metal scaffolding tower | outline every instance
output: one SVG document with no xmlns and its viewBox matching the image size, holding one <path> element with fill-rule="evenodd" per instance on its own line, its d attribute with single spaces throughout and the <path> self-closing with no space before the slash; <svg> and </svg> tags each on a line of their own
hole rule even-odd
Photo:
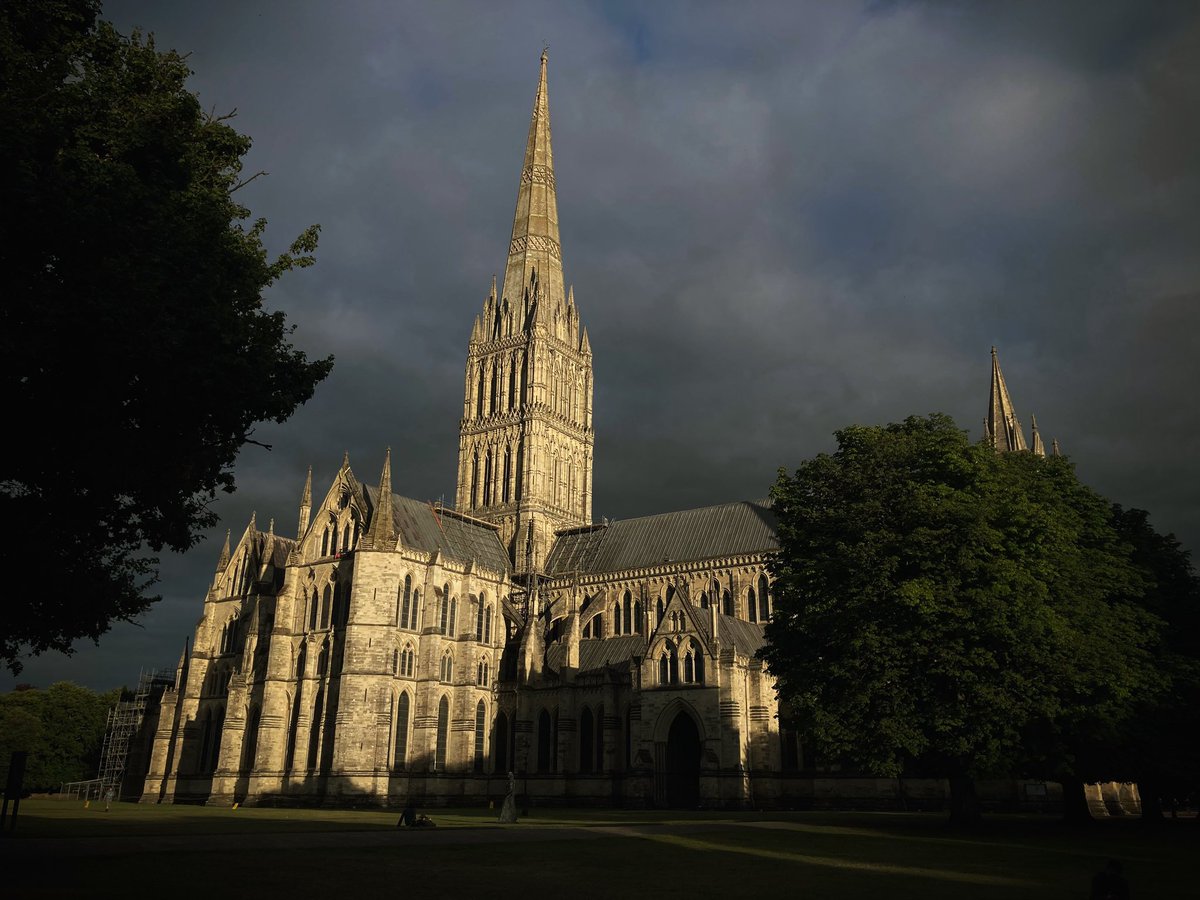
<svg viewBox="0 0 1200 900">
<path fill-rule="evenodd" d="M 119 797 L 124 779 L 131 741 L 138 732 L 145 716 L 147 705 L 153 693 L 174 684 L 174 675 L 171 671 L 154 669 L 140 671 L 137 689 L 131 699 L 120 701 L 109 711 L 97 780 L 99 784 L 98 794 L 102 794 L 111 787 L 115 796 Z"/>
</svg>

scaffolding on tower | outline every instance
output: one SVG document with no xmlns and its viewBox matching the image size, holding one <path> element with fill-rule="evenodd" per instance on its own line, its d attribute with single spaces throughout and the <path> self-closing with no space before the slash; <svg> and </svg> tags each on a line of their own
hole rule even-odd
<svg viewBox="0 0 1200 900">
<path fill-rule="evenodd" d="M 174 674 L 168 669 L 140 670 L 137 688 L 130 699 L 121 699 L 109 710 L 97 777 L 84 781 L 64 783 L 61 789 L 66 798 L 99 799 L 111 788 L 115 799 L 120 797 L 132 741 L 141 728 L 149 702 L 154 694 L 174 685 Z"/>
</svg>

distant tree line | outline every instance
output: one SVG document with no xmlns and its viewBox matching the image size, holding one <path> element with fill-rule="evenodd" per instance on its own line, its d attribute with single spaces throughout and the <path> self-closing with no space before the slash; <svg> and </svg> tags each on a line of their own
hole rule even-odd
<svg viewBox="0 0 1200 900">
<path fill-rule="evenodd" d="M 28 751 L 24 780 L 24 790 L 39 792 L 57 790 L 61 783 L 90 779 L 97 775 L 108 712 L 122 697 L 122 689 L 99 693 L 69 682 L 58 682 L 45 689 L 20 688 L 0 696 L 0 789 L 2 791 L 12 751 Z"/>
<path fill-rule="evenodd" d="M 772 563 L 775 596 L 764 655 L 777 679 L 782 704 L 820 757 L 876 776 L 923 775 L 950 779 L 952 821 L 967 824 L 979 818 L 975 779 L 1020 776 L 1061 781 L 1068 816 L 1087 818 L 1082 784 L 1094 781 L 1138 781 L 1146 819 L 1162 818 L 1157 799 L 1194 790 L 1200 767 L 1200 747 L 1194 737 L 1195 712 L 1200 706 L 1200 581 L 1178 540 L 1155 531 L 1146 512 L 1113 504 L 1080 482 L 1068 458 L 997 452 L 986 444 L 972 444 L 949 417 L 935 414 L 881 427 L 849 427 L 837 432 L 838 450 L 806 461 L 792 475 L 782 470 L 772 491 L 782 548 Z"/>
</svg>

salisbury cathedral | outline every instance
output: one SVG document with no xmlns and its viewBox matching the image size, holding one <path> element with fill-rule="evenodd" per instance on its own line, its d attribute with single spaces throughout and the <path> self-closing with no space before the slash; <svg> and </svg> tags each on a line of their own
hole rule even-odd
<svg viewBox="0 0 1200 900">
<path fill-rule="evenodd" d="M 393 494 L 388 452 L 377 481 L 361 482 L 345 458 L 325 493 L 314 496 L 311 473 L 302 488 L 295 538 L 251 524 L 234 546 L 226 539 L 192 644 L 160 706 L 142 798 L 146 802 L 423 804 L 478 803 L 503 797 L 511 770 L 528 802 L 652 806 L 758 806 L 812 802 L 821 789 L 798 738 L 781 722 L 772 679 L 757 656 L 773 604 L 766 560 L 777 544 L 772 510 L 765 501 L 740 502 L 613 522 L 592 523 L 593 375 L 591 346 L 572 289 L 565 290 L 543 53 L 502 284 L 493 283 L 467 344 L 455 508 Z M 1000 449 L 1026 449 L 995 355 L 986 435 Z M 1034 451 L 1044 453 L 1034 425 Z"/>
</svg>

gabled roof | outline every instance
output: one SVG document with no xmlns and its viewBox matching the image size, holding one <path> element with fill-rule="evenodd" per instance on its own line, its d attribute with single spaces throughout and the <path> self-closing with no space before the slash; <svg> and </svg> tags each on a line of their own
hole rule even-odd
<svg viewBox="0 0 1200 900">
<path fill-rule="evenodd" d="M 723 647 L 728 647 L 731 643 L 738 655 L 752 657 L 764 644 L 764 628 L 762 624 L 748 622 L 735 617 L 719 613 L 719 635 Z"/>
<path fill-rule="evenodd" d="M 272 550 L 271 557 L 269 561 L 271 565 L 278 569 L 282 569 L 286 566 L 289 554 L 297 546 L 298 542 L 294 540 L 275 535 Z M 266 536 L 262 535 L 265 540 Z"/>
<path fill-rule="evenodd" d="M 632 656 L 644 656 L 647 642 L 645 636 L 637 634 L 596 640 L 590 639 L 579 641 L 579 671 L 584 672 L 600 670 L 616 664 L 628 664 Z M 565 642 L 561 641 L 551 645 L 546 651 L 546 666 L 553 671 L 560 671 L 565 660 L 568 648 Z"/>
<path fill-rule="evenodd" d="M 547 561 L 547 574 L 554 576 L 572 573 L 599 574 L 658 566 L 666 562 L 696 561 L 721 557 L 774 551 L 778 549 L 775 518 L 768 501 L 740 501 L 696 509 L 661 514 L 573 529 L 559 533 Z"/>
<path fill-rule="evenodd" d="M 426 552 L 441 551 L 446 557 L 461 563 L 474 562 L 495 572 L 508 572 L 511 568 L 508 556 L 501 542 L 496 528 L 483 523 L 468 521 L 448 511 L 439 513 L 427 502 L 392 494 L 392 520 L 404 545 Z M 366 490 L 373 511 L 378 505 L 379 491 L 367 485 Z"/>
</svg>

